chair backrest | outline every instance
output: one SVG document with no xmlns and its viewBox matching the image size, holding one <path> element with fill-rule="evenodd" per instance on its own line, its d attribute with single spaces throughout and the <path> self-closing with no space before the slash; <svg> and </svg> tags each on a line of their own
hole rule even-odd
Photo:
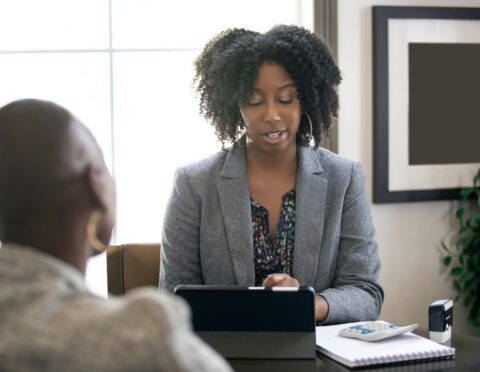
<svg viewBox="0 0 480 372">
<path fill-rule="evenodd" d="M 152 286 L 157 287 L 159 282 L 160 258 L 160 244 L 125 244 L 127 245 L 111 246 L 107 249 L 107 267 L 108 289 L 109 294 L 116 295 L 122 295 L 134 288 L 144 286 Z"/>
</svg>

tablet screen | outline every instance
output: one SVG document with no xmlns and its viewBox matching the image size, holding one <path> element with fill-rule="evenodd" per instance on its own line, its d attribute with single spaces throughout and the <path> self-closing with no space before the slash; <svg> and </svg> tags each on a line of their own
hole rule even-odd
<svg viewBox="0 0 480 372">
<path fill-rule="evenodd" d="M 282 332 L 309 332 L 315 330 L 314 307 L 314 289 L 308 288 L 287 291 L 266 289 L 252 289 L 237 287 L 189 286 L 178 286 L 175 290 L 176 294 L 184 298 L 189 304 L 191 308 L 194 331 L 199 331 Z"/>
</svg>

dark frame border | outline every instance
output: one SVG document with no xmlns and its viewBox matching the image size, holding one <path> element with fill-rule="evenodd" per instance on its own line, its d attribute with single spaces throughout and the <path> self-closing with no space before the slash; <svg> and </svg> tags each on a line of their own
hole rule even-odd
<svg viewBox="0 0 480 372">
<path fill-rule="evenodd" d="M 388 103 L 389 99 L 388 94 L 389 89 L 388 74 L 389 70 L 388 51 L 388 19 L 439 19 L 480 20 L 480 8 L 421 7 L 404 7 L 375 6 L 372 8 L 373 42 L 373 118 L 374 124 L 373 131 L 374 135 L 373 162 L 374 177 L 373 184 L 373 203 L 390 203 L 460 199 L 460 188 L 407 191 L 389 191 L 388 186 L 389 171 L 388 166 L 389 160 L 388 145 L 389 123 L 388 118 L 389 108 Z"/>
</svg>

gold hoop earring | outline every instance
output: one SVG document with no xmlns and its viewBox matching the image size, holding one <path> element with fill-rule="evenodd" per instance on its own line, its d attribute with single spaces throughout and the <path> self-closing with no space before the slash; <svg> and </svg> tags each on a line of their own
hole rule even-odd
<svg viewBox="0 0 480 372">
<path fill-rule="evenodd" d="M 102 217 L 102 213 L 99 211 L 95 211 L 91 213 L 88 221 L 86 231 L 87 229 L 87 238 L 90 245 L 97 251 L 102 252 L 106 250 L 108 246 L 103 243 L 98 239 L 97 234 L 97 226 Z"/>
<path fill-rule="evenodd" d="M 306 113 L 304 113 L 307 118 L 308 119 L 310 132 L 309 133 L 309 142 L 313 137 L 313 128 L 312 121 L 308 113 L 304 112 Z"/>
<path fill-rule="evenodd" d="M 233 144 L 236 144 L 241 147 L 242 146 L 241 142 L 240 142 L 242 138 L 245 133 L 245 131 L 239 132 L 240 124 L 239 122 L 236 126 L 235 137 L 235 142 L 234 140 Z"/>
</svg>

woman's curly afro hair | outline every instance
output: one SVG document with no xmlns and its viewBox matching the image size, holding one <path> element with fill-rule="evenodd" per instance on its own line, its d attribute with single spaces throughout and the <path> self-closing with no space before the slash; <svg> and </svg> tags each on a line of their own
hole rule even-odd
<svg viewBox="0 0 480 372">
<path fill-rule="evenodd" d="M 338 105 L 338 96 L 335 88 L 341 81 L 340 73 L 327 44 L 317 36 L 303 27 L 280 25 L 263 34 L 243 29 L 230 29 L 220 33 L 207 44 L 195 63 L 196 73 L 195 77 L 196 89 L 200 99 L 200 112 L 214 127 L 217 135 L 223 146 L 226 141 L 235 142 L 238 128 L 244 128 L 239 108 L 246 103 L 253 90 L 257 77 L 259 65 L 265 62 L 278 63 L 285 68 L 295 82 L 303 114 L 308 114 L 312 122 L 312 132 L 306 115 L 302 115 L 297 140 L 300 145 L 308 145 L 312 134 L 316 148 L 320 144 L 322 133 L 330 127 L 333 117 L 337 115 Z"/>
</svg>

